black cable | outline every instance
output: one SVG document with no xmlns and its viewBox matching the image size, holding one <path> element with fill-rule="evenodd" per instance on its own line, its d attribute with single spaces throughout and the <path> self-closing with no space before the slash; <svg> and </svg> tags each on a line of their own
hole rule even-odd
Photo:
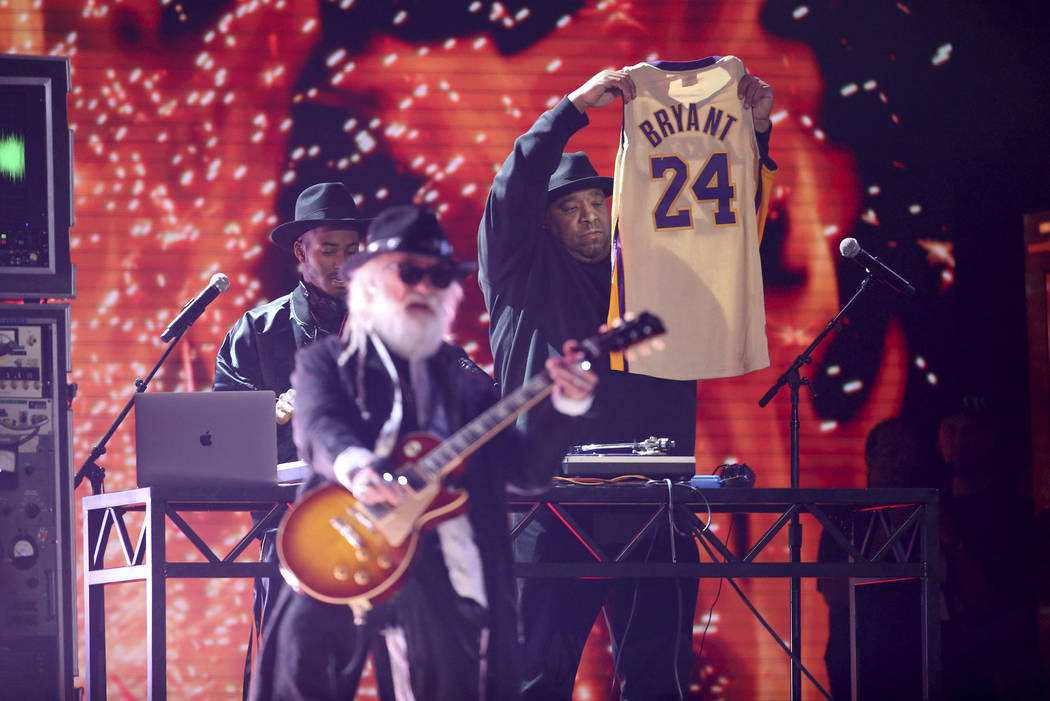
<svg viewBox="0 0 1050 701">
<path fill-rule="evenodd" d="M 620 657 L 625 646 L 636 609 L 640 580 L 635 578 L 632 598 L 632 602 L 628 618 L 614 656 L 614 664 L 611 684 L 610 687 L 610 698 L 611 698 L 617 682 Z M 657 534 L 654 532 L 650 540 L 649 548 L 647 551 L 643 560 L 643 564 L 648 563 L 650 557 L 657 539 Z M 615 634 L 610 624 L 609 629 L 610 639 L 613 639 Z M 606 616 L 607 623 L 610 623 L 610 618 Z"/>
<path fill-rule="evenodd" d="M 672 664 L 679 700 L 684 701 L 684 697 L 678 667 L 679 649 L 681 641 L 681 629 L 680 624 L 683 606 L 680 579 L 674 578 L 677 600 L 677 609 L 675 619 L 675 642 L 673 648 Z M 673 515 L 673 499 L 672 484 L 670 479 L 666 479 L 668 494 L 667 510 L 669 529 L 669 540 L 671 548 L 672 563 L 677 565 L 677 557 L 675 537 L 676 531 Z"/>
<path fill-rule="evenodd" d="M 707 531 L 710 526 L 713 517 L 711 505 L 706 496 L 702 490 L 691 486 L 694 494 L 700 496 L 703 500 L 707 509 L 707 520 L 704 524 L 704 528 L 697 530 L 694 526 L 689 534 L 677 529 L 680 535 L 693 537 L 696 538 L 702 537 L 702 534 Z"/>
<path fill-rule="evenodd" d="M 702 655 L 708 631 L 711 625 L 713 610 L 720 597 L 725 578 L 720 576 L 718 587 L 714 598 L 709 609 L 705 626 L 701 636 L 701 641 L 697 656 L 703 665 L 703 660 Z M 725 542 L 729 542 L 731 537 L 731 533 L 735 522 L 731 518 L 729 527 L 726 537 Z M 710 520 L 707 525 L 709 528 Z"/>
<path fill-rule="evenodd" d="M 679 651 L 681 644 L 681 628 L 679 624 L 681 620 L 683 611 L 683 600 L 681 584 L 678 578 L 674 578 L 677 604 L 676 615 L 674 619 L 675 641 L 672 654 L 672 666 L 679 700 L 684 701 L 684 694 L 678 667 Z M 636 579 L 633 593 L 631 610 L 614 659 L 613 679 L 610 690 L 611 697 L 618 677 L 619 659 L 627 638 L 627 633 L 631 625 L 636 608 L 638 589 L 641 580 Z M 677 553 L 675 535 L 678 531 L 673 518 L 673 498 L 672 483 L 670 479 L 664 479 L 668 489 L 668 498 L 667 509 L 669 528 L 669 539 L 672 563 L 677 563 Z M 656 541 L 656 536 L 654 532 L 650 545 L 643 562 L 648 562 Z"/>
<path fill-rule="evenodd" d="M 44 422 L 33 426 L 21 427 L 14 427 L 4 426 L 2 427 L 11 433 L 5 434 L 17 439 L 10 441 L 6 441 L 0 442 L 0 448 L 5 449 L 13 449 L 23 445 L 39 435 Z M 30 432 L 16 437 L 16 432 L 28 431 Z"/>
<path fill-rule="evenodd" d="M 675 539 L 675 526 L 673 518 L 673 501 L 672 484 L 670 479 L 665 479 L 668 494 L 667 509 L 667 514 L 669 529 L 669 540 L 672 564 L 677 564 L 677 555 Z"/>
<path fill-rule="evenodd" d="M 684 701 L 684 695 L 679 670 L 679 650 L 681 643 L 681 627 L 679 623 L 682 619 L 683 607 L 683 597 L 680 579 L 675 578 L 675 585 L 677 601 L 677 608 L 675 620 L 675 642 L 673 648 L 673 655 L 672 662 L 675 680 L 679 701 Z M 690 632 L 692 628 L 692 624 L 690 621 Z"/>
</svg>

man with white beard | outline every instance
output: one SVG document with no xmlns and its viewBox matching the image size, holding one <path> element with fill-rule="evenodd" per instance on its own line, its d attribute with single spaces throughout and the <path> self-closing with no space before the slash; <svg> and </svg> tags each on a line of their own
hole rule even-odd
<svg viewBox="0 0 1050 701">
<path fill-rule="evenodd" d="M 577 439 L 577 419 L 588 407 L 598 377 L 580 368 L 581 355 L 568 342 L 563 357 L 548 359 L 546 367 L 555 386 L 551 399 L 534 406 L 528 434 L 512 425 L 478 449 L 454 484 L 468 493 L 468 511 L 423 532 L 409 572 L 393 597 L 369 612 L 363 627 L 355 629 L 351 608 L 292 593 L 283 596 L 262 649 L 252 693 L 255 699 L 353 699 L 358 681 L 346 671 L 356 669 L 374 635 L 383 635 L 390 655 L 394 690 L 397 700 L 511 699 L 518 695 L 518 649 L 513 570 L 504 493 L 507 484 L 533 489 L 548 484 L 567 448 Z M 389 472 L 386 459 L 401 436 L 420 430 L 445 438 L 499 400 L 493 381 L 457 346 L 444 342 L 463 293 L 460 281 L 475 270 L 475 263 L 458 261 L 433 212 L 416 206 L 399 206 L 384 211 L 371 223 L 363 251 L 347 260 L 341 271 L 347 282 L 348 321 L 341 338 L 329 338 L 298 353 L 292 382 L 298 399 L 292 427 L 299 452 L 317 474 L 303 487 L 338 481 L 364 504 L 400 504 L 408 492 Z"/>
</svg>

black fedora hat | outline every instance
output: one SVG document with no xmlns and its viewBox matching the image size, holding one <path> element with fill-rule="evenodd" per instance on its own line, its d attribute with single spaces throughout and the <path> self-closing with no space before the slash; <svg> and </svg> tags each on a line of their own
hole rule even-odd
<svg viewBox="0 0 1050 701">
<path fill-rule="evenodd" d="M 548 185 L 548 202 L 581 189 L 597 188 L 603 191 L 606 197 L 611 195 L 613 187 L 613 178 L 599 176 L 583 151 L 571 153 L 563 153 L 557 168 L 550 178 Z"/>
<path fill-rule="evenodd" d="M 374 257 L 387 253 L 400 252 L 424 255 L 447 261 L 452 267 L 457 277 L 462 279 L 477 270 L 476 261 L 457 261 L 453 255 L 453 248 L 433 211 L 417 205 L 398 205 L 382 211 L 370 224 L 360 252 L 347 258 L 340 270 L 340 275 L 348 280 L 352 272 Z"/>
<path fill-rule="evenodd" d="M 356 203 L 348 190 L 342 183 L 329 182 L 312 185 L 301 192 L 296 201 L 293 221 L 283 223 L 271 231 L 269 237 L 272 242 L 283 249 L 291 250 L 295 241 L 306 231 L 322 225 L 342 225 L 358 231 L 363 231 L 370 219 L 362 218 Z"/>
</svg>

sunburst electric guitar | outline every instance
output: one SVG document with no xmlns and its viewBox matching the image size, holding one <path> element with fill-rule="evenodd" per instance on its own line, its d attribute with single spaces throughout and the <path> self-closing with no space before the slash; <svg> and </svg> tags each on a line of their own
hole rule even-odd
<svg viewBox="0 0 1050 701">
<path fill-rule="evenodd" d="M 285 516 L 278 531 L 277 548 L 284 576 L 295 588 L 325 602 L 347 604 L 360 614 L 395 593 L 411 565 L 421 531 L 466 510 L 467 492 L 446 487 L 445 480 L 462 470 L 468 457 L 518 416 L 549 395 L 554 385 L 544 370 L 443 441 L 425 433 L 412 433 L 402 438 L 391 455 L 392 473 L 405 488 L 405 499 L 396 508 L 385 504 L 363 504 L 341 485 L 332 483 L 309 491 Z M 583 341 L 580 345 L 585 357 L 590 361 L 610 351 L 624 349 L 665 332 L 660 318 L 646 312 L 619 326 Z"/>
</svg>

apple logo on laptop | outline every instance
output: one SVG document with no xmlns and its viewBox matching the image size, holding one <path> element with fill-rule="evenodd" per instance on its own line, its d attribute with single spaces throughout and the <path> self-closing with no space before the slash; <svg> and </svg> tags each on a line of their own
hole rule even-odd
<svg viewBox="0 0 1050 701">
<path fill-rule="evenodd" d="M 200 435 L 199 439 L 202 446 L 207 447 L 212 445 L 212 438 L 211 433 L 207 431 Z"/>
</svg>

